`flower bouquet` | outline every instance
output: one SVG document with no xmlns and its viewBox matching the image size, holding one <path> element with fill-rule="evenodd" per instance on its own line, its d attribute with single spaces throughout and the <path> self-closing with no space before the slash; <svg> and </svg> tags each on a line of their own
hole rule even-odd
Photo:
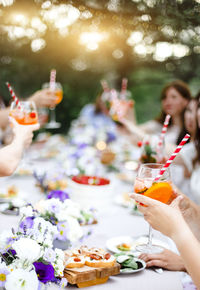
<svg viewBox="0 0 200 290">
<path fill-rule="evenodd" d="M 59 278 L 63 276 L 64 264 L 64 253 L 58 249 L 53 250 L 53 239 L 57 232 L 57 228 L 47 221 L 40 217 L 34 217 L 33 214 L 32 208 L 29 206 L 21 210 L 32 215 L 22 219 L 19 224 L 18 229 L 1 233 L 0 238 L 0 286 L 5 288 L 7 290 L 19 289 L 30 290 L 38 290 L 41 285 L 52 282 L 60 283 Z M 62 280 L 61 284 L 66 286 L 66 281 Z"/>
<path fill-rule="evenodd" d="M 54 169 L 53 171 L 41 173 L 36 173 L 38 172 L 34 171 L 33 175 L 36 181 L 36 186 L 38 186 L 41 190 L 42 192 L 46 193 L 53 190 L 64 190 L 67 186 L 67 181 L 65 173 L 64 174 L 63 170 L 56 170 Z"/>
<path fill-rule="evenodd" d="M 79 205 L 73 202 L 69 199 L 65 199 L 64 201 L 61 201 L 57 198 L 50 198 L 52 199 L 42 200 L 36 204 L 35 209 L 36 209 L 33 213 L 34 218 L 38 217 L 42 218 L 50 223 L 57 228 L 57 232 L 54 237 L 54 246 L 57 245 L 57 247 L 64 249 L 68 248 L 70 245 L 78 241 L 84 237 L 83 230 L 81 226 L 82 225 L 95 223 L 96 220 L 92 211 L 91 210 L 85 211 L 80 209 Z M 31 214 L 25 209 L 26 214 L 27 218 Z M 49 194 L 53 195 L 52 193 Z"/>
</svg>

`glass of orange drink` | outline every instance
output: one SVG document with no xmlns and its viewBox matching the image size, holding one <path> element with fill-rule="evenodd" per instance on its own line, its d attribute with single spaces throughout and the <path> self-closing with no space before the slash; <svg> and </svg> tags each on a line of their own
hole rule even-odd
<svg viewBox="0 0 200 290">
<path fill-rule="evenodd" d="M 55 106 L 59 104 L 62 100 L 63 98 L 63 92 L 62 85 L 60 83 L 56 82 L 53 91 L 54 89 L 55 95 L 55 105 L 54 107 L 50 107 L 50 122 L 45 125 L 46 128 L 53 129 L 59 128 L 62 125 L 58 122 L 56 122 Z M 50 83 L 45 83 L 42 85 L 42 89 L 47 89 L 47 88 L 52 90 L 51 86 L 50 88 Z"/>
<path fill-rule="evenodd" d="M 11 107 L 9 115 L 15 119 L 20 125 L 33 125 L 38 123 L 38 114 L 36 108 L 35 103 L 31 101 L 20 101 L 20 107 L 15 104 L 17 103 L 13 102 L 11 103 Z"/>
<path fill-rule="evenodd" d="M 143 195 L 157 200 L 166 204 L 170 204 L 175 197 L 175 193 L 173 191 L 171 180 L 170 171 L 168 167 L 161 177 L 159 181 L 154 181 L 164 164 L 152 163 L 148 163 L 146 164 L 141 164 L 136 177 L 134 187 L 134 192 L 138 194 L 143 194 Z M 142 244 L 137 246 L 136 249 L 141 252 L 146 253 L 159 253 L 163 251 L 163 248 L 160 246 L 152 244 L 152 229 L 149 225 L 149 233 L 148 240 L 147 244 Z"/>
</svg>

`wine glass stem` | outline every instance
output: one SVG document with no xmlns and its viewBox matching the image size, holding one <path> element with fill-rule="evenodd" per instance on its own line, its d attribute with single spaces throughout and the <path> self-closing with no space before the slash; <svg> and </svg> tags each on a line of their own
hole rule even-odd
<svg viewBox="0 0 200 290">
<path fill-rule="evenodd" d="M 50 110 L 50 122 L 56 122 L 55 108 L 56 107 L 51 107 Z"/>
<path fill-rule="evenodd" d="M 148 242 L 148 246 L 151 247 L 152 245 L 152 239 L 153 235 L 152 230 L 152 228 L 149 224 L 149 229 Z"/>
</svg>

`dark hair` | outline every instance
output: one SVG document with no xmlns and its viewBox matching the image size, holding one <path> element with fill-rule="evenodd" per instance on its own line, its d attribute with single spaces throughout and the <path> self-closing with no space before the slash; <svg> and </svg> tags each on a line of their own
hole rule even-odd
<svg viewBox="0 0 200 290">
<path fill-rule="evenodd" d="M 190 101 L 191 97 L 190 89 L 189 88 L 187 84 L 180 80 L 176 80 L 168 84 L 162 89 L 161 94 L 161 100 L 163 100 L 166 98 L 166 94 L 168 90 L 168 89 L 173 88 L 185 99 L 189 101 Z M 185 108 L 181 114 L 181 118 L 182 124 L 181 132 L 177 139 L 176 144 L 179 144 L 182 139 L 187 132 L 184 126 L 184 116 Z M 155 120 L 162 124 L 164 123 L 166 115 L 166 114 L 162 109 L 160 116 Z M 173 125 L 172 120 L 171 118 L 168 126 L 169 126 Z"/>
<path fill-rule="evenodd" d="M 195 137 L 195 146 L 197 154 L 196 158 L 193 161 L 193 166 L 197 165 L 196 164 L 200 162 L 200 127 L 198 123 L 197 117 L 196 116 L 197 123 L 197 127 Z M 197 111 L 199 107 L 200 109 L 200 90 L 196 97 L 195 100 L 196 98 L 197 104 Z"/>
</svg>

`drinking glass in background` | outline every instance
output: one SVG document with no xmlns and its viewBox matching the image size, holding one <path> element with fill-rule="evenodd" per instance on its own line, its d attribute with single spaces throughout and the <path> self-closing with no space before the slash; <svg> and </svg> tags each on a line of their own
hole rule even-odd
<svg viewBox="0 0 200 290">
<path fill-rule="evenodd" d="M 138 194 L 142 194 L 149 197 L 157 200 L 166 204 L 170 204 L 172 200 L 176 197 L 172 187 L 170 171 L 168 167 L 162 176 L 159 181 L 155 182 L 154 180 L 158 175 L 164 164 L 150 163 L 147 164 L 141 164 L 136 177 L 134 187 L 134 192 Z M 152 244 L 152 229 L 150 225 L 149 228 L 148 243 L 139 245 L 135 248 L 139 251 L 145 253 L 159 253 L 163 251 L 163 248 L 160 246 Z"/>
<path fill-rule="evenodd" d="M 62 125 L 58 122 L 56 122 L 56 119 L 55 106 L 57 105 L 62 101 L 63 97 L 63 89 L 61 84 L 57 82 L 55 84 L 55 90 L 54 88 L 56 98 L 55 101 L 55 105 L 54 107 L 50 107 L 50 122 L 49 122 L 44 126 L 49 129 L 54 129 L 62 127 L 60 126 Z M 50 83 L 45 83 L 42 85 L 42 89 L 47 89 L 47 88 L 52 90 L 50 86 Z"/>
<path fill-rule="evenodd" d="M 133 107 L 134 103 L 133 100 L 129 99 L 131 98 L 131 93 L 128 91 L 127 91 L 123 93 L 119 93 L 115 90 L 111 90 L 111 95 L 110 112 L 109 112 L 111 116 L 114 121 L 119 122 L 126 116 L 130 108 Z"/>
<path fill-rule="evenodd" d="M 160 135 L 146 135 L 142 143 L 141 154 L 140 161 L 142 164 L 149 163 L 158 163 L 163 164 L 166 162 L 165 149 L 165 145 L 164 140 L 161 145 L 159 145 L 160 141 Z"/>
</svg>

